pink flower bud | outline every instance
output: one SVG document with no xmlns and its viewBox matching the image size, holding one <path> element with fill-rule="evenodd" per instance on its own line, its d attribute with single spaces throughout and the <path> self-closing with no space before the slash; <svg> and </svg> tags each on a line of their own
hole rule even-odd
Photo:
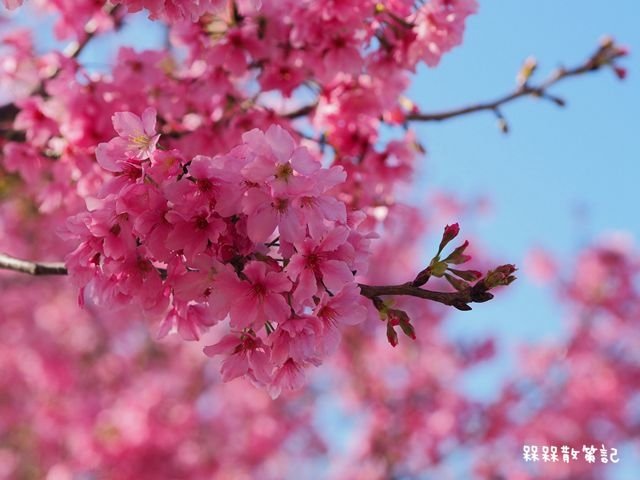
<svg viewBox="0 0 640 480">
<path fill-rule="evenodd" d="M 627 69 L 622 67 L 616 66 L 614 66 L 613 69 L 616 75 L 620 80 L 624 80 L 627 76 Z"/>
<path fill-rule="evenodd" d="M 386 330 L 387 339 L 391 346 L 396 347 L 398 344 L 398 335 L 391 324 L 392 323 L 387 323 L 387 332 Z"/>
<path fill-rule="evenodd" d="M 468 255 L 463 254 L 466 249 L 469 245 L 469 241 L 465 241 L 462 245 L 456 248 L 448 257 L 444 259 L 444 262 L 450 264 L 461 264 L 469 261 L 472 257 Z"/>
<path fill-rule="evenodd" d="M 472 282 L 477 280 L 482 277 L 482 273 L 478 271 L 472 270 L 468 270 L 462 271 L 455 269 L 449 268 L 449 271 L 455 275 L 467 281 Z"/>
<path fill-rule="evenodd" d="M 456 224 L 448 225 L 445 227 L 441 242 L 439 246 L 438 255 L 441 253 L 445 246 L 459 234 L 459 223 L 454 223 Z"/>
<path fill-rule="evenodd" d="M 413 286 L 418 287 L 419 287 L 427 283 L 427 282 L 431 276 L 431 267 L 427 267 L 427 268 L 418 273 L 413 282 L 412 281 Z"/>
<path fill-rule="evenodd" d="M 404 334 L 413 340 L 416 340 L 416 335 L 415 330 L 412 324 L 407 321 L 400 322 L 400 326 Z"/>
<path fill-rule="evenodd" d="M 484 281 L 487 289 L 491 289 L 497 286 L 504 286 L 508 285 L 513 282 L 517 278 L 512 274 L 517 270 L 514 265 L 510 264 L 506 264 L 498 267 L 494 270 L 488 272 L 486 277 Z"/>
<path fill-rule="evenodd" d="M 458 291 L 464 291 L 469 289 L 470 287 L 468 283 L 453 276 L 447 273 L 445 273 L 445 277 L 448 282 Z"/>
</svg>

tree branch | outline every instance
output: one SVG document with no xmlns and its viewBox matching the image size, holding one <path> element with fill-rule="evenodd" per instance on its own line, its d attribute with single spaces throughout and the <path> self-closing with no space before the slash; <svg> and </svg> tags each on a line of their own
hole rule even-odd
<svg viewBox="0 0 640 480">
<path fill-rule="evenodd" d="M 359 284 L 362 296 L 372 299 L 381 296 L 396 295 L 413 296 L 455 307 L 461 310 L 470 310 L 467 304 L 477 302 L 486 301 L 486 299 L 477 298 L 472 290 L 451 292 L 439 292 L 427 290 L 413 286 L 411 282 L 399 285 L 381 286 L 374 286 L 363 284 Z M 68 275 L 68 270 L 63 262 L 38 262 L 19 259 L 0 252 L 0 269 L 8 270 L 35 276 L 58 275 Z"/>
<path fill-rule="evenodd" d="M 535 61 L 526 62 L 519 76 L 523 77 L 519 86 L 514 91 L 492 101 L 476 104 L 447 111 L 431 113 L 424 113 L 416 112 L 408 114 L 406 118 L 409 121 L 441 121 L 468 114 L 483 111 L 493 111 L 503 122 L 504 120 L 499 110 L 501 106 L 523 97 L 531 96 L 545 99 L 551 101 L 560 107 L 565 105 L 564 100 L 547 92 L 549 88 L 566 79 L 588 73 L 597 71 L 606 66 L 613 67 L 619 77 L 623 77 L 623 71 L 617 70 L 614 64 L 615 60 L 626 55 L 628 51 L 615 45 L 612 39 L 606 38 L 601 43 L 598 49 L 580 65 L 569 69 L 560 68 L 544 81 L 535 86 L 527 83 L 536 67 Z"/>
<path fill-rule="evenodd" d="M 4 105 L 0 106 L 0 136 L 8 140 L 21 142 L 25 140 L 24 133 L 11 130 L 11 126 L 20 110 L 14 103 L 9 103 Z M 98 24 L 89 22 L 85 27 L 83 36 L 80 40 L 71 42 L 64 50 L 65 57 L 76 60 L 85 48 L 96 35 Z M 36 94 L 45 95 L 44 83 L 57 77 L 62 69 L 58 68 L 48 77 L 42 79 L 39 85 L 32 94 Z M 115 26 L 116 30 L 120 28 L 122 23 L 118 18 L 117 14 L 121 9 L 121 5 L 107 6 L 106 13 L 114 18 Z"/>
<path fill-rule="evenodd" d="M 68 275 L 68 270 L 63 262 L 35 262 L 23 260 L 1 253 L 0 254 L 0 269 L 10 270 L 36 276 L 51 275 Z"/>
<path fill-rule="evenodd" d="M 404 284 L 384 286 L 374 286 L 363 284 L 359 284 L 362 296 L 372 299 L 382 296 L 411 296 L 433 301 L 454 307 L 460 310 L 471 310 L 468 303 L 481 303 L 489 300 L 492 295 L 476 296 L 472 288 L 465 291 L 445 292 L 438 292 L 424 289 L 413 285 L 411 281 Z"/>
<path fill-rule="evenodd" d="M 556 96 L 550 95 L 547 91 L 547 89 L 566 78 L 598 70 L 600 67 L 594 67 L 589 60 L 584 64 L 568 70 L 564 69 L 559 69 L 550 77 L 547 80 L 536 86 L 525 83 L 512 92 L 492 101 L 485 102 L 446 111 L 430 113 L 423 113 L 417 112 L 408 114 L 406 118 L 409 121 L 441 121 L 468 114 L 483 111 L 489 111 L 498 112 L 500 107 L 506 104 L 523 97 L 530 96 L 550 100 L 560 107 L 565 105 L 564 100 Z"/>
<path fill-rule="evenodd" d="M 617 59 L 626 55 L 627 51 L 623 48 L 616 46 L 611 39 L 605 38 L 598 49 L 580 65 L 570 69 L 560 68 L 544 81 L 536 85 L 532 85 L 527 82 L 528 76 L 515 90 L 492 101 L 483 102 L 446 111 L 429 113 L 413 112 L 406 115 L 406 121 L 436 122 L 481 111 L 492 111 L 504 122 L 503 118 L 499 110 L 502 106 L 523 97 L 534 97 L 541 98 L 551 101 L 559 106 L 564 106 L 564 100 L 547 92 L 550 87 L 568 78 L 597 71 L 606 66 L 613 67 L 618 76 L 624 76 L 624 71 L 616 68 L 612 63 Z M 294 119 L 308 115 L 316 108 L 317 102 L 283 114 L 283 118 Z M 529 73 L 533 73 L 534 65 Z"/>
<path fill-rule="evenodd" d="M 68 58 L 77 59 L 87 45 L 96 35 L 98 24 L 91 21 L 85 25 L 84 34 L 81 40 L 73 42 L 66 47 L 64 53 Z M 118 30 L 121 26 L 121 22 L 117 19 L 117 14 L 121 7 L 121 5 L 117 5 L 113 6 L 111 5 L 105 7 L 105 13 L 114 18 L 115 30 Z M 53 76 L 58 75 L 56 71 Z"/>
<path fill-rule="evenodd" d="M 315 104 L 306 105 L 288 113 L 281 115 L 285 118 L 290 119 L 294 119 L 305 116 L 311 113 L 316 107 L 318 103 L 313 103 Z"/>
</svg>

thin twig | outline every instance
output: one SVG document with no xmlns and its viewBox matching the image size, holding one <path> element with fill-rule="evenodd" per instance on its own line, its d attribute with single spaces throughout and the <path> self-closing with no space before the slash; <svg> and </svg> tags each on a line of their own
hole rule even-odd
<svg viewBox="0 0 640 480">
<path fill-rule="evenodd" d="M 77 59 L 84 49 L 97 33 L 97 29 L 98 25 L 97 22 L 90 21 L 85 25 L 83 38 L 79 41 L 73 42 L 65 48 L 65 54 L 68 58 Z M 114 17 L 116 30 L 120 28 L 121 24 L 117 20 L 116 16 L 121 6 L 119 4 L 114 6 L 106 6 L 105 13 L 110 16 Z M 58 73 L 57 71 L 54 76 Z"/>
<path fill-rule="evenodd" d="M 379 286 L 374 286 L 363 284 L 359 284 L 362 296 L 372 299 L 376 297 L 393 295 L 398 296 L 413 296 L 433 301 L 465 310 L 469 309 L 467 304 L 478 301 L 473 298 L 471 291 L 459 292 L 438 292 L 423 289 L 419 287 L 414 287 L 410 282 L 401 285 Z M 38 262 L 19 259 L 0 252 L 0 269 L 8 270 L 35 276 L 56 275 L 68 275 L 68 270 L 63 262 Z"/>
<path fill-rule="evenodd" d="M 312 112 L 316 107 L 318 103 L 313 103 L 315 104 L 306 105 L 288 113 L 283 114 L 282 117 L 289 119 L 293 119 L 306 116 Z"/>
<path fill-rule="evenodd" d="M 49 275 L 68 275 L 68 270 L 63 262 L 36 262 L 18 259 L 6 254 L 0 253 L 0 269 L 10 270 L 36 276 Z"/>
<path fill-rule="evenodd" d="M 570 70 L 558 69 L 549 79 L 537 86 L 534 86 L 526 84 L 519 87 L 514 91 L 495 100 L 476 104 L 446 111 L 430 113 L 423 113 L 417 112 L 408 114 L 405 120 L 412 121 L 441 121 L 468 114 L 483 111 L 488 111 L 499 112 L 500 107 L 506 104 L 523 97 L 529 96 L 546 99 L 554 102 L 559 106 L 564 106 L 564 100 L 558 97 L 548 94 L 546 90 L 553 85 L 569 77 L 578 75 L 595 70 L 593 68 L 583 65 Z"/>
<path fill-rule="evenodd" d="M 607 39 L 601 45 L 588 59 L 578 66 L 569 69 L 561 68 L 555 71 L 549 78 L 537 85 L 532 85 L 525 83 L 517 88 L 512 92 L 502 96 L 492 101 L 483 102 L 446 111 L 429 113 L 411 112 L 406 117 L 406 121 L 420 121 L 424 122 L 435 121 L 441 121 L 464 115 L 482 111 L 491 111 L 495 113 L 501 118 L 500 107 L 517 99 L 530 96 L 546 99 L 560 106 L 564 106 L 564 100 L 548 93 L 547 89 L 568 78 L 599 70 L 603 67 L 612 65 L 613 61 L 625 55 L 626 51 L 615 46 L 611 40 Z M 294 119 L 308 115 L 316 108 L 318 102 L 300 107 L 288 113 L 283 114 L 283 118 Z"/>
<path fill-rule="evenodd" d="M 10 140 L 21 142 L 25 140 L 23 133 L 12 131 L 10 126 L 14 121 L 20 110 L 14 103 L 10 103 L 0 106 L 0 136 Z M 64 53 L 67 58 L 73 59 L 77 59 L 90 42 L 97 34 L 97 24 L 89 22 L 85 27 L 83 36 L 81 40 L 72 42 L 65 48 Z M 61 68 L 59 67 L 48 77 L 42 80 L 40 84 L 32 94 L 38 94 L 46 96 L 44 82 L 54 79 L 60 74 Z M 117 13 L 120 9 L 120 5 L 116 5 L 107 7 L 106 13 L 115 18 L 116 24 L 116 29 L 120 28 L 121 24 L 116 17 Z"/>
<path fill-rule="evenodd" d="M 372 299 L 382 296 L 411 296 L 433 301 L 454 307 L 461 310 L 470 310 L 469 303 L 479 302 L 474 297 L 471 289 L 465 291 L 445 292 L 440 292 L 428 290 L 419 287 L 413 286 L 411 282 L 399 285 L 374 286 L 363 284 L 359 284 L 362 296 Z"/>
</svg>

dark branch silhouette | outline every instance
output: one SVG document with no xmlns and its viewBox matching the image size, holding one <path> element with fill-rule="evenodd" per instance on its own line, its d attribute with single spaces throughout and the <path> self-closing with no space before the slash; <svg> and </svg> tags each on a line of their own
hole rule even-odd
<svg viewBox="0 0 640 480">
<path fill-rule="evenodd" d="M 615 60 L 626 55 L 626 50 L 614 44 L 611 39 L 605 38 L 597 50 L 581 64 L 572 68 L 560 68 L 555 71 L 545 80 L 537 84 L 529 84 L 529 78 L 536 67 L 535 63 L 526 62 L 521 73 L 529 70 L 517 88 L 513 91 L 494 100 L 439 112 L 424 112 L 416 111 L 406 114 L 406 121 L 437 122 L 465 115 L 483 111 L 491 111 L 504 123 L 504 118 L 500 111 L 501 107 L 523 97 L 535 97 L 545 99 L 559 106 L 565 106 L 565 101 L 561 98 L 547 92 L 551 87 L 566 79 L 597 71 L 605 67 L 613 68 L 617 75 L 622 77 L 625 72 L 614 65 Z M 288 113 L 283 114 L 284 118 L 293 119 L 308 115 L 316 108 L 317 104 L 303 106 Z M 506 132 L 506 122 L 503 128 Z"/>
</svg>

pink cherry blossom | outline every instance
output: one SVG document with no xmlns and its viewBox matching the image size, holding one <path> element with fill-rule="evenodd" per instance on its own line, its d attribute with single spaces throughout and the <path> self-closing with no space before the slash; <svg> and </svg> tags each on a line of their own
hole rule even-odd
<svg viewBox="0 0 640 480">
<path fill-rule="evenodd" d="M 322 328 L 323 350 L 325 355 L 332 353 L 337 347 L 340 340 L 340 328 L 347 325 L 356 325 L 362 322 L 366 319 L 366 307 L 362 305 L 362 299 L 358 287 L 352 284 L 348 284 L 333 296 L 328 295 L 325 291 L 321 294 L 320 299 L 314 310 L 314 314 L 322 323 Z"/>
<path fill-rule="evenodd" d="M 222 365 L 222 377 L 223 381 L 229 381 L 240 376 L 247 375 L 254 381 L 261 383 L 267 383 L 271 380 L 270 365 L 267 346 L 263 343 L 261 339 L 249 333 L 244 333 L 239 337 L 235 335 L 231 334 L 225 336 L 216 344 L 205 347 L 204 351 L 206 355 L 211 356 L 223 354 L 228 355 Z"/>
<path fill-rule="evenodd" d="M 290 291 L 291 283 L 284 273 L 271 270 L 265 263 L 255 261 L 248 264 L 243 271 L 246 280 L 241 280 L 228 275 L 218 280 L 218 287 L 227 298 L 237 299 L 231 303 L 230 309 L 231 327 L 238 329 L 253 327 L 259 328 L 265 322 L 282 322 L 288 317 L 291 309 L 282 293 Z"/>
<path fill-rule="evenodd" d="M 292 391 L 301 388 L 305 381 L 303 369 L 290 357 L 276 372 L 272 381 L 269 387 L 269 392 L 272 398 L 278 397 L 283 390 L 287 391 Z"/>
<path fill-rule="evenodd" d="M 591 246 L 572 261 L 533 257 L 533 268 L 566 307 L 561 336 L 516 347 L 504 379 L 483 402 L 467 393 L 467 382 L 483 362 L 504 361 L 504 344 L 484 329 L 461 340 L 449 335 L 446 308 L 422 297 L 490 299 L 493 287 L 513 281 L 515 267 L 507 263 L 495 268 L 482 250 L 474 249 L 471 266 L 468 242 L 451 255 L 458 218 L 480 214 L 480 202 L 430 194 L 409 203 L 406 193 L 430 144 L 413 126 L 422 111 L 410 96 L 412 76 L 422 63 L 434 67 L 463 40 L 466 22 L 479 6 L 474 0 L 305 0 L 113 0 L 31 0 L 22 13 L 4 18 L 0 68 L 0 250 L 10 257 L 56 262 L 53 267 L 38 263 L 36 273 L 52 268 L 69 278 L 31 278 L 14 271 L 0 271 L 0 393 L 0 478 L 213 479 L 326 477 L 340 479 L 420 478 L 424 477 L 586 479 L 607 478 L 611 466 L 544 462 L 532 466 L 519 460 L 522 443 L 622 445 L 621 456 L 637 447 L 638 337 L 640 260 L 634 246 L 620 237 Z M 620 78 L 627 72 L 618 62 L 628 51 L 608 38 L 577 72 L 608 68 Z M 164 32 L 163 43 L 145 50 L 130 44 L 128 28 L 142 20 L 129 15 L 142 10 Z M 91 57 L 100 41 L 117 49 L 98 61 Z M 446 223 L 442 244 L 427 252 L 426 234 L 441 234 Z M 3 0 L 4 7 L 17 8 L 23 1 Z M 65 44 L 45 45 L 42 39 L 53 37 Z M 445 302 L 465 311 L 468 302 Z M 527 312 L 518 312 L 518 322 L 528 323 Z M 415 296 L 388 294 L 411 289 Z"/>
<path fill-rule="evenodd" d="M 107 170 L 115 172 L 121 171 L 123 163 L 130 160 L 144 160 L 149 158 L 155 150 L 160 135 L 155 132 L 157 112 L 152 108 L 147 108 L 143 113 L 141 118 L 130 112 L 119 112 L 113 115 L 113 126 L 119 136 L 106 143 L 101 143 L 96 150 L 96 156 L 99 164 Z"/>
<path fill-rule="evenodd" d="M 353 275 L 347 263 L 342 260 L 336 252 L 340 246 L 346 243 L 349 232 L 345 227 L 338 227 L 329 232 L 320 242 L 307 238 L 298 247 L 298 252 L 292 258 L 287 268 L 287 272 L 293 280 L 297 280 L 298 284 L 294 293 L 294 299 L 300 304 L 326 287 L 330 292 L 337 292 L 346 284 L 353 281 Z"/>
<path fill-rule="evenodd" d="M 322 329 L 322 325 L 318 318 L 308 315 L 290 316 L 286 321 L 281 323 L 269 339 L 271 343 L 271 361 L 276 365 L 283 365 L 290 357 L 301 364 L 306 363 L 312 363 L 318 365 L 321 363 L 317 350 L 317 341 L 316 336 L 320 334 Z"/>
</svg>

